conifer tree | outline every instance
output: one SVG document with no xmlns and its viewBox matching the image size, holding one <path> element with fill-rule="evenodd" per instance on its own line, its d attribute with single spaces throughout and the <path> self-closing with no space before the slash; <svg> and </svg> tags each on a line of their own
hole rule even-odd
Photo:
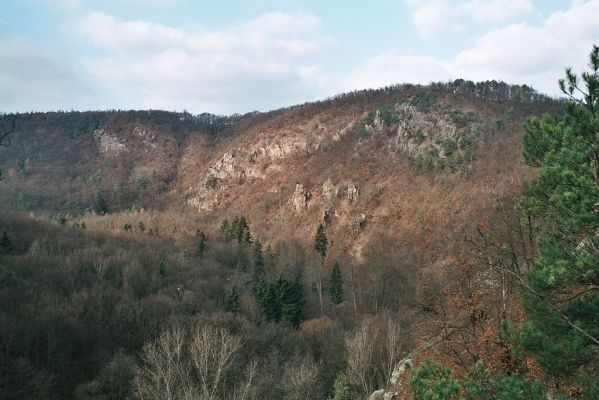
<svg viewBox="0 0 599 400">
<path fill-rule="evenodd" d="M 303 319 L 303 307 L 305 303 L 303 291 L 303 287 L 298 276 L 290 281 L 282 277 L 281 277 L 276 281 L 281 307 L 281 313 L 282 319 L 288 321 L 297 329 Z"/>
<path fill-rule="evenodd" d="M 262 279 L 257 285 L 255 291 L 257 301 L 260 306 L 262 312 L 268 321 L 280 322 L 281 317 L 281 306 L 276 285 L 272 284 L 264 279 Z"/>
<path fill-rule="evenodd" d="M 343 300 L 343 282 L 340 267 L 336 261 L 331 272 L 330 279 L 330 285 L 329 292 L 331 301 L 335 304 L 340 304 Z"/>
<path fill-rule="evenodd" d="M 547 370 L 555 374 L 573 373 L 581 366 L 590 362 L 599 347 L 599 253 L 599 215 L 597 206 L 599 202 L 599 93 L 599 48 L 594 46 L 590 59 L 591 71 L 581 74 L 584 87 L 580 86 L 578 78 L 570 69 L 566 69 L 566 80 L 560 80 L 560 88 L 569 98 L 563 116 L 547 116 L 530 119 L 525 126 L 524 155 L 527 164 L 540 168 L 538 175 L 526 188 L 520 204 L 526 215 L 539 224 L 538 256 L 526 276 L 524 304 L 529 319 L 518 332 L 518 340 L 521 346 L 535 355 L 539 363 Z M 575 97 L 582 92 L 582 98 Z"/>
<path fill-rule="evenodd" d="M 322 258 L 324 260 L 326 257 L 328 249 L 328 241 L 325 230 L 324 226 L 319 222 L 315 236 L 314 243 L 314 247 L 317 252 Z"/>
<path fill-rule="evenodd" d="M 6 231 L 3 231 L 2 235 L 0 238 L 0 254 L 7 254 L 13 251 L 13 245 Z"/>
<path fill-rule="evenodd" d="M 231 239 L 230 234 L 231 228 L 230 223 L 228 219 L 225 219 L 222 223 L 220 229 L 220 231 L 225 241 L 230 241 Z"/>
<path fill-rule="evenodd" d="M 166 276 L 167 272 L 166 265 L 164 262 L 165 261 L 161 261 L 158 268 L 158 275 L 162 278 L 164 278 Z"/>
<path fill-rule="evenodd" d="M 224 306 L 225 311 L 230 312 L 234 314 L 241 314 L 242 311 L 241 306 L 240 298 L 240 294 L 236 286 L 233 286 L 230 293 L 225 300 Z"/>
<path fill-rule="evenodd" d="M 262 251 L 262 245 L 259 239 L 256 239 L 254 250 L 254 279 L 257 283 L 264 275 L 264 257 Z"/>
<path fill-rule="evenodd" d="M 197 235 L 198 239 L 197 238 L 196 254 L 201 257 L 205 254 L 205 248 L 207 240 L 207 238 L 206 234 L 202 231 L 198 231 Z"/>
<path fill-rule="evenodd" d="M 327 254 L 328 248 L 328 241 L 325 230 L 324 226 L 319 222 L 315 236 L 314 243 L 314 247 L 317 252 L 321 257 L 321 263 L 317 278 L 317 288 L 318 292 L 321 315 L 324 313 L 322 293 L 322 274 L 324 267 L 324 262 Z"/>
<path fill-rule="evenodd" d="M 97 213 L 103 215 L 107 213 L 108 211 L 108 206 L 101 192 L 99 190 L 95 192 L 94 199 L 94 208 Z"/>
</svg>

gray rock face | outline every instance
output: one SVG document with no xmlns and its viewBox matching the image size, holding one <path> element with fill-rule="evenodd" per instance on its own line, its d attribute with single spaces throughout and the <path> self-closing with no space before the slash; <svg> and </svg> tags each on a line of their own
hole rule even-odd
<svg viewBox="0 0 599 400">
<path fill-rule="evenodd" d="M 94 131 L 94 139 L 98 142 L 100 153 L 101 153 L 107 156 L 116 156 L 124 152 L 128 152 L 129 150 L 126 143 L 126 140 L 119 138 L 116 134 L 106 131 L 103 129 L 99 129 Z"/>
<path fill-rule="evenodd" d="M 337 196 L 338 192 L 338 190 L 333 184 L 330 178 L 323 183 L 322 188 L 323 197 L 329 201 L 330 201 L 334 200 Z"/>
<path fill-rule="evenodd" d="M 381 400 L 383 399 L 385 394 L 385 390 L 384 389 L 380 389 L 375 391 L 369 396 L 368 400 Z"/>
<path fill-rule="evenodd" d="M 412 361 L 410 358 L 405 358 L 397 363 L 392 373 L 390 380 L 390 384 L 395 386 L 399 383 L 403 375 L 407 373 L 407 368 L 411 368 L 413 366 Z"/>
<path fill-rule="evenodd" d="M 352 184 L 349 184 L 347 187 L 347 198 L 353 203 L 357 202 L 359 193 L 358 190 L 358 188 Z"/>
<path fill-rule="evenodd" d="M 304 188 L 303 184 L 299 183 L 296 186 L 295 190 L 291 197 L 290 202 L 295 210 L 298 212 L 300 212 L 306 208 L 310 195 Z"/>
</svg>

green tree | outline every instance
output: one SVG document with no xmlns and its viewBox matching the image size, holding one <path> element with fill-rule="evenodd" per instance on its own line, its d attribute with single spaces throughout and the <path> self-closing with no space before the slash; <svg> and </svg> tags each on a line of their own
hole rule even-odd
<svg viewBox="0 0 599 400">
<path fill-rule="evenodd" d="M 99 190 L 95 192 L 94 199 L 94 209 L 98 214 L 103 215 L 107 213 L 108 213 L 108 206 L 101 191 L 99 191 Z"/>
<path fill-rule="evenodd" d="M 317 289 L 319 297 L 319 300 L 321 315 L 324 313 L 323 305 L 322 290 L 322 272 L 324 268 L 324 262 L 327 254 L 328 248 L 328 241 L 325 230 L 324 226 L 319 222 L 315 236 L 314 243 L 314 247 L 317 252 L 321 257 L 321 262 L 317 278 Z"/>
<path fill-rule="evenodd" d="M 265 266 L 264 258 L 262 250 L 262 245 L 259 239 L 256 240 L 254 247 L 254 279 L 257 283 L 264 275 L 264 264 Z"/>
<path fill-rule="evenodd" d="M 207 236 L 203 231 L 199 231 L 197 232 L 197 236 L 196 255 L 197 255 L 201 257 L 205 254 L 205 249 L 207 240 Z"/>
<path fill-rule="evenodd" d="M 166 276 L 167 272 L 166 263 L 165 265 L 164 261 L 161 261 L 159 264 L 158 271 L 158 275 L 162 278 L 164 278 Z"/>
<path fill-rule="evenodd" d="M 343 286 L 343 282 L 340 267 L 338 263 L 339 262 L 335 262 L 332 269 L 330 277 L 329 288 L 329 292 L 331 301 L 335 304 L 340 304 L 343 300 L 343 293 L 344 295 Z"/>
<path fill-rule="evenodd" d="M 280 277 L 276 283 L 278 295 L 281 306 L 281 315 L 282 319 L 288 321 L 297 329 L 303 319 L 303 307 L 305 303 L 303 289 L 300 279 L 296 277 L 290 280 Z"/>
<path fill-rule="evenodd" d="M 303 319 L 303 308 L 305 303 L 303 288 L 300 278 L 288 279 L 282 276 L 272 283 L 264 279 L 260 280 L 256 286 L 255 292 L 257 301 L 263 313 L 267 320 L 277 322 L 284 320 L 289 322 L 297 329 Z"/>
<path fill-rule="evenodd" d="M 9 254 L 13 249 L 14 248 L 11 240 L 8 235 L 6 231 L 3 231 L 2 235 L 0 238 L 0 254 Z"/>
<path fill-rule="evenodd" d="M 229 241 L 232 240 L 231 233 L 231 227 L 230 223 L 228 219 L 225 219 L 222 223 L 220 227 L 220 231 L 225 241 Z"/>
<path fill-rule="evenodd" d="M 225 311 L 230 312 L 234 314 L 241 314 L 242 311 L 240 298 L 240 294 L 236 286 L 233 286 L 230 293 L 225 300 L 224 305 Z"/>
<path fill-rule="evenodd" d="M 314 243 L 314 247 L 317 252 L 321 257 L 324 260 L 326 257 L 328 249 L 328 241 L 325 229 L 323 225 L 319 222 L 315 236 Z"/>
<path fill-rule="evenodd" d="M 256 299 L 264 316 L 270 321 L 279 322 L 281 318 L 281 305 L 276 286 L 265 279 L 261 279 L 256 286 L 255 293 Z"/>
<path fill-rule="evenodd" d="M 530 119 L 525 126 L 524 142 L 524 158 L 528 165 L 539 167 L 538 175 L 526 188 L 520 203 L 525 215 L 538 223 L 539 235 L 537 239 L 538 256 L 527 273 L 523 303 L 529 319 L 518 332 L 518 342 L 524 350 L 531 352 L 545 369 L 555 374 L 572 373 L 592 360 L 599 346 L 599 225 L 599 119 L 597 115 L 599 94 L 599 48 L 594 46 L 590 59 L 591 71 L 582 73 L 583 88 L 570 68 L 566 70 L 566 79 L 559 82 L 561 89 L 569 98 L 563 115 Z"/>
</svg>

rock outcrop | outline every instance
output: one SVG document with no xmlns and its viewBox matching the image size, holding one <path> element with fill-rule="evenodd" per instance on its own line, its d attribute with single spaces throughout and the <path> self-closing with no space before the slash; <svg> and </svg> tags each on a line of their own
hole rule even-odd
<svg viewBox="0 0 599 400">
<path fill-rule="evenodd" d="M 126 143 L 126 139 L 120 139 L 115 133 L 108 132 L 103 129 L 98 129 L 94 131 L 94 138 L 98 144 L 100 153 L 107 156 L 117 156 L 122 153 L 130 151 L 129 150 Z"/>
<path fill-rule="evenodd" d="M 326 200 L 330 201 L 334 200 L 337 196 L 338 192 L 338 190 L 333 184 L 330 178 L 329 178 L 323 183 L 322 188 L 322 192 L 323 196 Z"/>
<path fill-rule="evenodd" d="M 290 199 L 290 202 L 295 210 L 295 211 L 300 212 L 306 208 L 309 200 L 310 196 L 309 192 L 305 190 L 303 184 L 297 182 L 295 190 Z"/>
</svg>

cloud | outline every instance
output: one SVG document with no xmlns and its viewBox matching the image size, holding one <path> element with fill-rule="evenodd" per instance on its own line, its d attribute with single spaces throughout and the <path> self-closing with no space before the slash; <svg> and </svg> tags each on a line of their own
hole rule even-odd
<svg viewBox="0 0 599 400">
<path fill-rule="evenodd" d="M 83 68 L 94 80 L 115 92 L 114 102 L 122 101 L 137 108 L 165 108 L 188 109 L 192 111 L 231 112 L 248 111 L 248 106 L 262 109 L 317 98 L 328 80 L 320 69 L 306 60 L 319 53 L 327 44 L 327 40 L 318 34 L 319 20 L 310 14 L 269 13 L 220 30 L 207 30 L 199 28 L 181 29 L 150 22 L 125 20 L 97 11 L 86 13 L 77 26 L 77 30 L 86 40 L 108 52 L 108 56 L 88 58 L 82 61 Z"/>
<path fill-rule="evenodd" d="M 90 89 L 79 79 L 75 71 L 68 66 L 59 62 L 44 50 L 35 47 L 22 38 L 15 36 L 0 36 L 0 89 L 0 103 L 4 112 L 40 110 L 53 110 L 86 106 L 85 97 L 90 93 Z"/>
<path fill-rule="evenodd" d="M 573 2 L 569 10 L 555 12 L 539 25 L 532 25 L 524 23 L 513 24 L 487 32 L 453 57 L 445 59 L 415 54 L 406 56 L 395 52 L 389 52 L 371 59 L 363 66 L 354 70 L 342 83 L 343 88 L 355 87 L 361 88 L 382 86 L 400 82 L 422 83 L 459 78 L 475 80 L 486 80 L 497 79 L 512 83 L 529 84 L 539 90 L 552 94 L 558 94 L 557 79 L 562 78 L 565 66 L 571 66 L 577 71 L 585 68 L 589 53 L 593 44 L 599 36 L 599 0 L 583 2 Z"/>
<path fill-rule="evenodd" d="M 509 22 L 533 12 L 534 8 L 530 0 L 473 0 L 465 2 L 433 0 L 405 0 L 406 4 L 413 9 L 412 20 L 420 36 L 426 39 L 433 39 L 448 34 L 456 34 L 462 32 L 469 24 L 490 25 Z"/>
</svg>

